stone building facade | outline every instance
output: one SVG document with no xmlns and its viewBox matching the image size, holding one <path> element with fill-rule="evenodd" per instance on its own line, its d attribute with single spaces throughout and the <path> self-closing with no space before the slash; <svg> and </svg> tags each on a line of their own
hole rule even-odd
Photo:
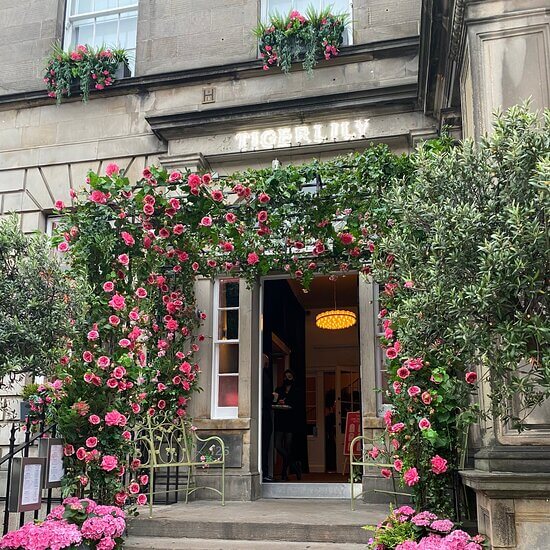
<svg viewBox="0 0 550 550">
<path fill-rule="evenodd" d="M 459 137 L 478 137 L 490 129 L 492 111 L 531 98 L 533 107 L 550 107 L 550 8 L 545 0 L 359 0 L 335 2 L 339 11 L 347 10 L 351 17 L 350 42 L 336 59 L 319 63 L 311 77 L 298 67 L 286 76 L 276 69 L 262 71 L 252 27 L 273 7 L 301 7 L 302 3 L 267 0 L 200 0 L 22 0 L 16 3 L 0 2 L 0 215 L 18 211 L 24 231 L 47 230 L 56 199 L 71 203 L 69 191 L 81 187 L 88 169 L 98 170 L 114 161 L 136 180 L 145 166 L 159 163 L 168 168 L 206 170 L 222 175 L 244 168 L 330 157 L 376 142 L 385 142 L 396 151 L 409 151 L 419 139 L 436 135 L 444 124 Z M 495 422 L 480 427 L 474 436 L 475 468 L 463 476 L 477 493 L 480 528 L 491 536 L 496 548 L 528 548 L 524 541 L 545 536 L 542 529 L 550 517 L 550 468 L 550 411 L 541 407 L 520 436 Z M 236 436 L 242 453 L 238 466 L 230 471 L 229 498 L 252 499 L 261 496 L 259 453 L 260 302 L 262 281 L 253 290 L 240 283 L 238 416 L 218 419 L 212 409 L 212 393 L 208 383 L 193 412 L 200 429 Z M 133 74 L 108 90 L 92 93 L 88 104 L 73 98 L 58 105 L 46 95 L 42 81 L 44 61 L 53 42 L 60 41 L 67 47 L 78 40 L 120 40 L 133 54 Z M 373 388 L 376 384 L 375 284 L 359 282 L 360 349 L 363 431 L 372 434 L 383 427 Z M 213 311 L 215 285 L 209 281 L 198 281 L 197 292 L 203 310 Z M 212 380 L 212 352 L 205 349 L 202 360 L 204 380 Z M 374 480 L 365 476 L 366 486 Z"/>
</svg>

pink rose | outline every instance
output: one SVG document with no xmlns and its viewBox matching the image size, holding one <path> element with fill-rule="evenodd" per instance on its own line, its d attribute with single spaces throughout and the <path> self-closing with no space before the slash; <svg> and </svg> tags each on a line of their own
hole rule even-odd
<svg viewBox="0 0 550 550">
<path fill-rule="evenodd" d="M 263 204 L 268 203 L 270 200 L 270 196 L 264 192 L 263 192 L 258 195 L 258 201 Z"/>
<path fill-rule="evenodd" d="M 115 456 L 109 455 L 105 455 L 102 459 L 101 464 L 101 468 L 105 471 L 111 471 L 117 468 L 118 466 L 118 460 Z"/>
<path fill-rule="evenodd" d="M 341 243 L 347 246 L 353 243 L 355 239 L 353 235 L 350 233 L 349 233 L 345 232 L 347 233 L 342 233 L 340 236 Z"/>
<path fill-rule="evenodd" d="M 106 170 L 106 176 L 111 177 L 118 174 L 120 170 L 117 164 L 113 163 L 111 163 L 107 165 Z"/>
<path fill-rule="evenodd" d="M 172 230 L 174 235 L 181 235 L 184 231 L 184 226 L 181 224 L 175 224 Z"/>
<path fill-rule="evenodd" d="M 213 190 L 212 189 L 211 195 L 213 200 L 217 202 L 219 202 L 223 201 L 224 196 L 222 191 L 217 189 Z"/>
<path fill-rule="evenodd" d="M 436 455 L 430 460 L 431 464 L 432 470 L 433 473 L 438 475 L 439 474 L 445 473 L 447 470 L 447 460 L 446 460 L 438 455 Z"/>
<path fill-rule="evenodd" d="M 75 451 L 73 445 L 69 444 L 65 444 L 67 445 L 64 445 L 64 455 L 68 457 L 73 455 Z"/>
<path fill-rule="evenodd" d="M 205 227 L 210 227 L 212 224 L 212 218 L 209 216 L 204 216 L 201 220 L 199 225 Z"/>
<path fill-rule="evenodd" d="M 138 505 L 142 506 L 147 504 L 147 496 L 144 494 L 139 494 L 137 497 L 136 501 Z"/>
<path fill-rule="evenodd" d="M 89 197 L 90 201 L 91 201 L 97 204 L 106 204 L 108 196 L 106 194 L 99 190 L 93 190 L 90 195 Z"/>
<path fill-rule="evenodd" d="M 121 379 L 126 375 L 126 370 L 125 368 L 121 366 L 118 366 L 114 368 L 113 373 L 113 377 L 120 380 Z"/>
<path fill-rule="evenodd" d="M 384 478 L 389 479 L 392 475 L 392 471 L 386 468 L 382 468 L 384 469 L 381 469 L 381 474 Z"/>
<path fill-rule="evenodd" d="M 234 213 L 230 212 L 229 212 L 225 214 L 225 219 L 228 223 L 232 224 L 236 222 L 236 216 Z"/>
<path fill-rule="evenodd" d="M 397 376 L 403 379 L 405 379 L 410 375 L 410 371 L 405 367 L 400 367 L 397 371 Z"/>
<path fill-rule="evenodd" d="M 127 246 L 132 246 L 135 244 L 135 240 L 133 236 L 129 233 L 125 231 L 121 231 L 121 236 Z"/>
<path fill-rule="evenodd" d="M 93 361 L 93 354 L 89 351 L 85 351 L 83 354 L 83 361 L 87 363 L 89 363 Z"/>
<path fill-rule="evenodd" d="M 94 448 L 97 446 L 98 442 L 98 441 L 97 437 L 90 437 L 86 439 L 86 446 L 89 448 Z"/>
<path fill-rule="evenodd" d="M 169 176 L 169 182 L 172 183 L 178 181 L 182 179 L 182 176 L 180 172 L 178 171 L 173 171 Z"/>
<path fill-rule="evenodd" d="M 413 486 L 417 484 L 419 482 L 420 478 L 418 474 L 417 469 L 413 467 L 413 468 L 408 469 L 405 473 L 403 477 L 405 482 L 408 486 Z"/>
<path fill-rule="evenodd" d="M 147 485 L 149 482 L 149 477 L 147 474 L 143 474 L 139 477 L 139 481 L 141 485 Z"/>
<path fill-rule="evenodd" d="M 412 386 L 408 388 L 407 392 L 410 397 L 414 397 L 421 393 L 421 389 L 417 386 Z"/>
<path fill-rule="evenodd" d="M 96 425 L 100 424 L 101 420 L 99 416 L 94 414 L 91 414 L 88 419 L 91 424 Z"/>
<path fill-rule="evenodd" d="M 394 347 L 388 347 L 386 350 L 386 354 L 387 358 L 391 360 L 396 358 L 398 354 L 398 350 Z"/>
<path fill-rule="evenodd" d="M 394 462 L 393 466 L 395 470 L 399 472 L 402 470 L 403 464 L 402 460 L 398 459 L 397 458 Z"/>
<path fill-rule="evenodd" d="M 93 341 L 99 339 L 99 333 L 96 329 L 92 329 L 94 330 L 89 331 L 87 335 L 88 340 Z"/>
<path fill-rule="evenodd" d="M 405 282 L 404 285 L 405 288 L 413 288 L 414 286 L 414 282 L 411 280 L 409 280 Z"/>
<path fill-rule="evenodd" d="M 155 210 L 153 205 L 151 204 L 145 204 L 143 208 L 144 213 L 148 216 L 152 216 L 153 215 Z"/>
<path fill-rule="evenodd" d="M 128 490 L 130 494 L 138 494 L 140 490 L 140 486 L 138 483 L 134 482 L 128 486 Z"/>
<path fill-rule="evenodd" d="M 422 393 L 421 398 L 422 402 L 426 405 L 429 405 L 432 401 L 432 395 L 427 391 L 426 391 Z"/>
<path fill-rule="evenodd" d="M 138 287 L 136 291 L 136 296 L 141 299 L 145 298 L 147 296 L 147 292 L 145 288 L 141 287 Z"/>
<path fill-rule="evenodd" d="M 473 371 L 466 372 L 465 379 L 468 384 L 474 384 L 477 380 L 477 373 Z"/>
<path fill-rule="evenodd" d="M 115 315 L 110 315 L 108 321 L 109 319 L 109 323 L 113 326 L 118 326 L 120 322 L 120 318 L 119 317 Z"/>
<path fill-rule="evenodd" d="M 254 265 L 258 263 L 259 263 L 259 257 L 257 253 L 253 252 L 252 252 L 248 254 L 247 259 L 247 263 L 250 265 Z"/>
<path fill-rule="evenodd" d="M 129 264 L 129 256 L 126 254 L 120 254 L 117 259 L 118 259 L 119 263 L 120 263 L 124 266 L 128 266 Z"/>
<path fill-rule="evenodd" d="M 260 223 L 264 223 L 266 222 L 268 218 L 268 214 L 267 211 L 263 210 L 259 212 L 258 211 L 257 218 Z"/>
<path fill-rule="evenodd" d="M 67 252 L 69 248 L 69 244 L 65 241 L 64 241 L 60 243 L 57 248 L 59 252 Z"/>
<path fill-rule="evenodd" d="M 120 347 L 127 348 L 130 346 L 131 346 L 131 342 L 129 339 L 125 338 L 121 339 L 120 339 L 118 343 Z"/>
<path fill-rule="evenodd" d="M 86 456 L 87 452 L 86 451 L 83 447 L 80 447 L 76 452 L 77 459 L 80 460 L 84 460 Z"/>
<path fill-rule="evenodd" d="M 114 283 L 110 281 L 106 281 L 103 285 L 103 290 L 106 292 L 112 292 L 114 289 Z"/>
<path fill-rule="evenodd" d="M 98 366 L 103 369 L 107 368 L 110 364 L 111 362 L 109 357 L 105 356 L 100 356 L 97 361 Z"/>
<path fill-rule="evenodd" d="M 422 418 L 419 422 L 419 424 L 418 424 L 420 429 L 423 430 L 429 429 L 431 426 L 431 425 L 430 421 L 426 418 Z"/>
<path fill-rule="evenodd" d="M 109 426 L 125 426 L 127 422 L 127 418 L 122 414 L 115 409 L 105 414 L 105 423 Z"/>
<path fill-rule="evenodd" d="M 188 184 L 193 187 L 198 186 L 201 184 L 201 179 L 199 175 L 193 173 L 188 176 Z"/>
<path fill-rule="evenodd" d="M 125 297 L 117 293 L 110 299 L 109 304 L 113 309 L 117 310 L 121 310 L 125 308 Z"/>
<path fill-rule="evenodd" d="M 65 205 L 63 201 L 59 200 L 58 199 L 55 203 L 55 209 L 58 210 L 63 210 L 65 207 Z"/>
</svg>

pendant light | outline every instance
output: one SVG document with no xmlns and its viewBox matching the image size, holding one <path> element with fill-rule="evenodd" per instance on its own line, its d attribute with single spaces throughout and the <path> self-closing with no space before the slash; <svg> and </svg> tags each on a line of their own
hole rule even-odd
<svg viewBox="0 0 550 550">
<path fill-rule="evenodd" d="M 354 312 L 342 309 L 337 309 L 336 302 L 336 286 L 335 281 L 333 281 L 334 295 L 334 309 L 329 310 L 319 313 L 316 317 L 316 327 L 327 330 L 339 330 L 349 328 L 355 325 L 357 320 Z"/>
</svg>

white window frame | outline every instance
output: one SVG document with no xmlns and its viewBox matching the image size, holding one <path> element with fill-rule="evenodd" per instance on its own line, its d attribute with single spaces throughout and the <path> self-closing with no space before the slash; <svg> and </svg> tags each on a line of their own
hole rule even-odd
<svg viewBox="0 0 550 550">
<path fill-rule="evenodd" d="M 353 0 L 349 0 L 348 5 L 349 21 L 346 27 L 344 35 L 344 41 L 343 45 L 349 46 L 353 44 Z M 268 1 L 265 0 L 261 0 L 261 22 L 267 22 L 270 14 L 267 7 Z M 319 7 L 323 8 L 329 6 L 333 4 L 333 1 L 329 0 L 312 0 L 311 3 L 316 9 L 320 9 L 314 4 L 319 3 Z M 286 13 L 281 15 L 287 15 Z"/>
<path fill-rule="evenodd" d="M 235 277 L 222 277 L 215 279 L 213 291 L 212 308 L 213 313 L 212 317 L 213 321 L 212 330 L 212 391 L 211 410 L 213 419 L 234 419 L 238 418 L 238 406 L 234 407 L 226 407 L 218 406 L 219 382 L 220 377 L 236 377 L 238 381 L 240 374 L 239 370 L 235 373 L 228 373 L 224 374 L 219 372 L 219 353 L 220 345 L 235 345 L 240 346 L 240 290 L 239 293 L 239 306 L 235 307 L 220 307 L 220 283 L 225 280 L 235 280 L 239 283 L 239 279 Z M 236 311 L 239 313 L 238 324 L 238 338 L 229 340 L 219 340 L 219 311 Z"/>
<path fill-rule="evenodd" d="M 139 5 L 139 0 L 135 0 L 133 4 L 126 6 L 101 10 L 83 13 L 75 15 L 71 14 L 72 8 L 77 0 L 67 0 L 66 5 L 65 23 L 64 44 L 65 50 L 71 46 L 76 22 L 87 19 L 96 19 L 103 16 L 116 15 L 120 16 L 121 14 L 135 11 L 137 16 Z M 120 17 L 117 18 L 117 41 L 119 36 L 120 24 Z M 95 44 L 95 35 L 97 22 L 94 22 L 94 32 L 92 45 L 99 46 Z M 132 48 L 128 48 L 128 51 L 136 53 L 136 44 Z M 105 44 L 106 47 L 116 46 L 116 44 Z M 131 62 L 132 67 L 135 63 Z"/>
</svg>

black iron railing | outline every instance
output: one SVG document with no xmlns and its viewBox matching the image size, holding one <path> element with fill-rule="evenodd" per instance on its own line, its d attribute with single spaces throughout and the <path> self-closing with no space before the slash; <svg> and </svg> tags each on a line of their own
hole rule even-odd
<svg viewBox="0 0 550 550">
<path fill-rule="evenodd" d="M 7 464 L 4 495 L 0 495 L 0 502 L 4 501 L 3 526 L 3 534 L 6 534 L 10 528 L 10 518 L 19 514 L 19 519 L 18 523 L 21 528 L 27 519 L 27 514 L 31 514 L 34 520 L 39 519 L 41 510 L 37 510 L 30 512 L 18 512 L 10 511 L 10 490 L 12 482 L 14 459 L 29 457 L 31 453 L 32 448 L 38 449 L 38 442 L 45 437 L 55 437 L 56 433 L 56 425 L 45 426 L 43 422 L 35 426 L 28 420 L 13 421 L 10 428 L 9 448 L 8 453 L 0 458 L 0 468 Z M 56 501 L 60 501 L 60 498 L 53 498 L 52 489 L 47 489 L 46 497 L 42 496 L 42 509 L 45 505 L 47 515 L 51 510 L 52 502 Z M 16 444 L 18 434 L 24 433 L 24 442 Z"/>
</svg>

